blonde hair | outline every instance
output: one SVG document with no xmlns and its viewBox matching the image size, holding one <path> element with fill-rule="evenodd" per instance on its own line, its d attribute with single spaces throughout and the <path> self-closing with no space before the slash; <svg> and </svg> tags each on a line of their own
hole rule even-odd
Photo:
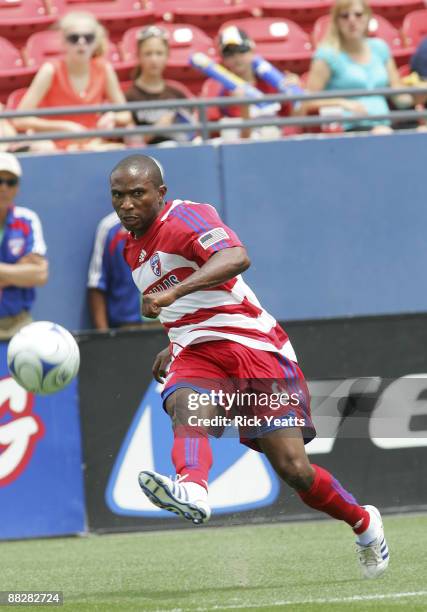
<svg viewBox="0 0 427 612">
<path fill-rule="evenodd" d="M 79 21 L 84 20 L 90 22 L 95 34 L 96 46 L 93 53 L 93 57 L 98 57 L 106 54 L 108 47 L 108 35 L 106 30 L 91 13 L 83 11 L 73 11 L 68 13 L 58 21 L 57 27 L 64 33 L 68 30 L 74 28 Z"/>
<path fill-rule="evenodd" d="M 338 24 L 339 16 L 342 12 L 348 10 L 354 4 L 355 0 L 336 0 L 330 12 L 330 24 L 324 37 L 320 42 L 318 46 L 326 46 L 331 47 L 337 50 L 341 49 L 342 45 L 342 38 Z M 372 15 L 372 11 L 366 0 L 357 0 L 360 4 L 364 13 L 368 18 L 365 34 L 365 37 L 367 35 L 369 26 L 369 20 Z"/>
</svg>

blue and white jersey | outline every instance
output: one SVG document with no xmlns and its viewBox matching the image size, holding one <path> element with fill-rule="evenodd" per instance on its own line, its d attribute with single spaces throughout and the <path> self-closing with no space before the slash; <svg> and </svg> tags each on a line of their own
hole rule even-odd
<svg viewBox="0 0 427 612">
<path fill-rule="evenodd" d="M 45 256 L 46 252 L 46 246 L 39 217 L 35 212 L 24 207 L 12 206 L 9 210 L 5 221 L 3 237 L 0 246 L 0 263 L 15 264 L 23 257 L 32 253 Z M 0 288 L 0 317 L 13 316 L 25 310 L 30 310 L 35 298 L 35 289 L 10 286 Z"/>
<path fill-rule="evenodd" d="M 89 268 L 88 281 L 88 288 L 96 288 L 106 293 L 108 319 L 110 327 L 116 327 L 122 324 L 141 322 L 140 294 L 133 281 L 132 274 L 123 256 L 123 249 L 128 233 L 121 224 L 115 212 L 113 212 L 102 219 L 97 228 L 94 247 Z"/>
</svg>

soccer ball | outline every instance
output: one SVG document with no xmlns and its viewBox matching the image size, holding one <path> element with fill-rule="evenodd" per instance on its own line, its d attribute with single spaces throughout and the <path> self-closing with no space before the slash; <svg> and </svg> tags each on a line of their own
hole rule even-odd
<svg viewBox="0 0 427 612">
<path fill-rule="evenodd" d="M 77 374 L 80 363 L 80 355 L 78 346 L 71 333 L 61 326 L 51 322 L 39 321 L 25 326 L 14 335 L 9 343 L 7 353 L 7 361 L 10 373 L 17 383 L 30 392 L 42 395 L 52 394 L 64 388 Z"/>
</svg>

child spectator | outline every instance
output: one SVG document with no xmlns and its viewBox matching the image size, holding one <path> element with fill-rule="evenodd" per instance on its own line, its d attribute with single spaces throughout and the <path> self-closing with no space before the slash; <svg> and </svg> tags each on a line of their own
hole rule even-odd
<svg viewBox="0 0 427 612">
<path fill-rule="evenodd" d="M 315 53 L 310 69 L 307 82 L 307 88 L 311 93 L 325 90 L 370 89 L 388 87 L 402 87 L 399 74 L 387 43 L 381 39 L 368 37 L 368 27 L 372 12 L 365 0 L 337 0 L 331 11 L 331 20 L 328 32 Z M 353 98 L 336 98 L 305 103 L 303 107 L 307 112 L 324 107 L 337 107 L 346 115 L 359 115 L 363 117 L 388 114 L 389 108 L 385 96 L 378 95 Z M 371 130 L 377 133 L 386 133 L 391 131 L 391 121 L 386 119 L 380 120 L 363 119 L 358 121 L 348 121 L 344 123 L 344 130 Z M 411 106 L 411 98 L 407 96 L 394 96 L 393 100 L 396 106 Z"/>
<path fill-rule="evenodd" d="M 218 41 L 218 48 L 224 67 L 265 94 L 279 93 L 271 85 L 260 79 L 255 75 L 252 64 L 254 54 L 255 44 L 244 31 L 234 26 L 226 27 L 220 34 Z M 250 118 L 253 111 L 252 105 L 244 105 L 240 106 L 225 106 L 219 107 L 211 106 L 207 108 L 207 117 L 209 121 L 226 121 L 230 118 L 239 118 L 246 119 Z M 215 79 L 210 78 L 205 81 L 202 90 L 202 97 L 208 98 L 230 96 L 244 97 L 244 92 L 239 88 L 231 92 Z M 274 128 L 260 129 L 256 131 L 245 128 L 240 131 L 240 137 L 245 138 L 261 135 L 263 131 L 268 136 L 281 134 L 281 130 Z M 287 116 L 293 114 L 292 105 L 286 103 L 281 105 L 276 114 Z M 287 73 L 287 77 L 290 83 L 298 83 L 298 76 Z M 290 128 L 284 133 L 294 133 L 296 129 Z"/>
<path fill-rule="evenodd" d="M 48 61 L 42 65 L 18 106 L 18 110 L 30 110 L 36 108 L 67 106 L 94 105 L 106 102 L 121 104 L 126 102 L 113 67 L 103 58 L 107 45 L 106 31 L 90 13 L 80 12 L 70 12 L 60 21 L 59 26 L 62 33 L 65 53 L 63 58 Z M 129 112 L 115 113 L 108 112 L 104 114 L 65 115 L 48 117 L 26 117 L 13 120 L 19 130 L 32 130 L 37 132 L 50 131 L 61 131 L 73 133 L 97 128 L 110 129 L 117 125 L 126 125 L 132 120 Z M 81 140 L 57 142 L 59 148 L 66 148 L 73 142 L 82 144 Z M 84 143 L 84 148 L 97 148 L 99 140 Z"/>
<path fill-rule="evenodd" d="M 125 95 L 128 102 L 151 101 L 187 98 L 184 86 L 180 88 L 164 79 L 163 74 L 167 64 L 169 53 L 168 32 L 156 26 L 147 26 L 140 31 L 137 39 L 138 59 L 138 65 L 132 85 Z M 178 121 L 191 121 L 191 114 L 184 110 L 179 111 L 163 109 L 139 109 L 133 113 L 133 120 L 138 125 L 168 126 Z M 168 141 L 181 141 L 189 139 L 186 135 L 174 134 L 162 134 L 160 129 L 159 133 L 147 135 L 142 140 L 147 144 L 153 145 Z"/>
</svg>

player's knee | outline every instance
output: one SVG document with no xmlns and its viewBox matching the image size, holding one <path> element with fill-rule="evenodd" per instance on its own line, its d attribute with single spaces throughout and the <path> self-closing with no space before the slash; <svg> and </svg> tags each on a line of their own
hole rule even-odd
<svg viewBox="0 0 427 612">
<path fill-rule="evenodd" d="M 314 476 L 313 470 L 307 459 L 294 458 L 283 461 L 280 470 L 281 475 L 288 485 L 297 490 L 308 490 L 312 484 Z"/>
</svg>

